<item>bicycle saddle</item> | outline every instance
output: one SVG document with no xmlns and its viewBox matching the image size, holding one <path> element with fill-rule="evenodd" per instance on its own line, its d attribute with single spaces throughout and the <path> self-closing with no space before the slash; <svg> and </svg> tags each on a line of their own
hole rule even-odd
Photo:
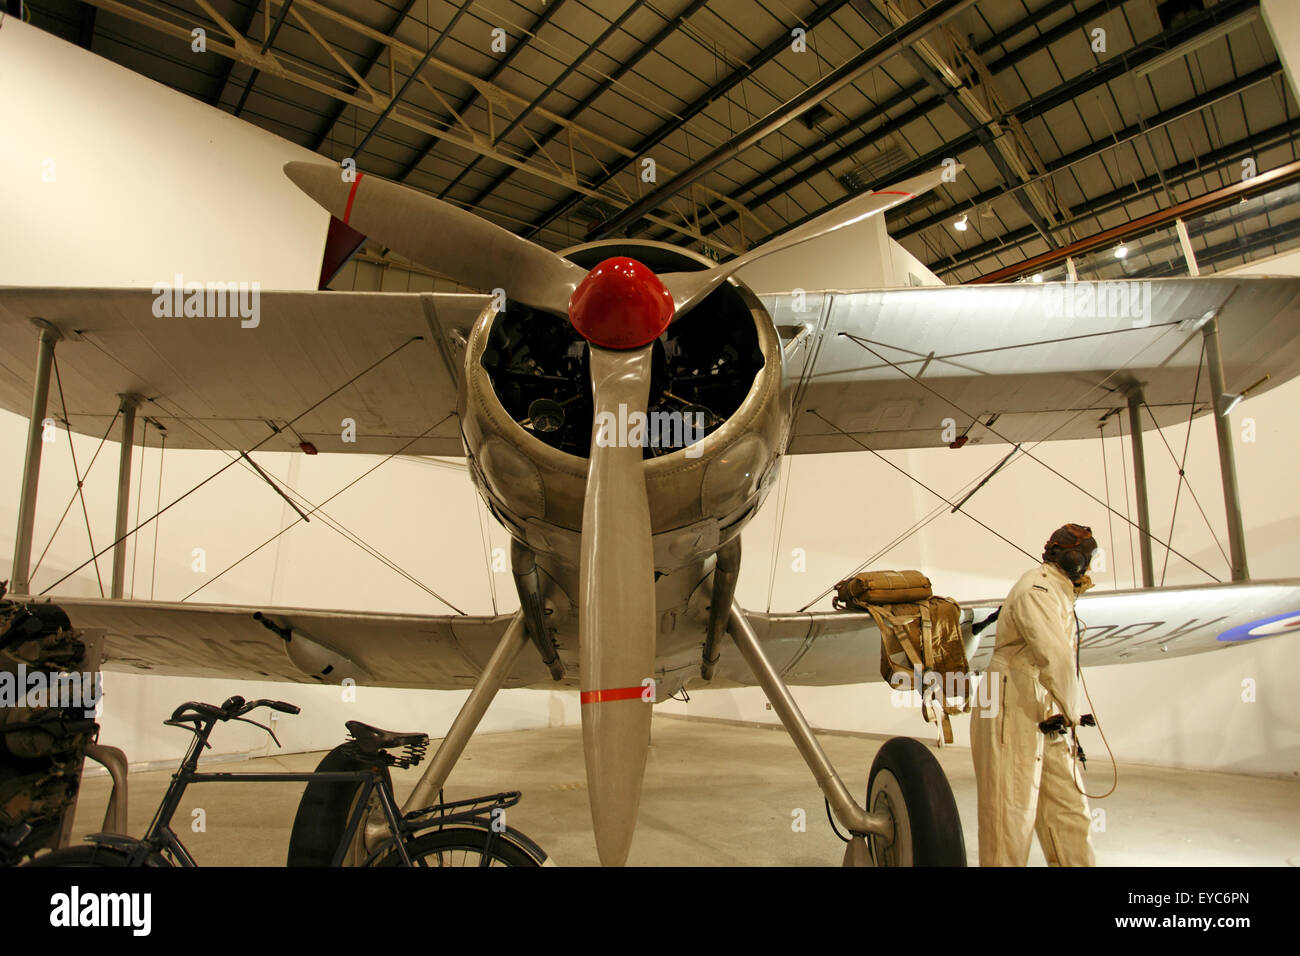
<svg viewBox="0 0 1300 956">
<path fill-rule="evenodd" d="M 374 753 L 382 749 L 410 746 L 421 748 L 428 744 L 429 738 L 425 733 L 401 733 L 384 730 L 355 720 L 346 722 L 345 726 L 363 753 Z"/>
</svg>

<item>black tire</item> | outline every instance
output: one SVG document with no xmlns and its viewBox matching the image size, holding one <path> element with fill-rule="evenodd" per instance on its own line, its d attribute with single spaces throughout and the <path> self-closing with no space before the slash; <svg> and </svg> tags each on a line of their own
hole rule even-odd
<svg viewBox="0 0 1300 956">
<path fill-rule="evenodd" d="M 28 867 L 130 867 L 130 856 L 124 851 L 117 848 L 89 844 L 61 849 L 36 856 L 22 865 Z"/>
<path fill-rule="evenodd" d="M 345 782 L 310 782 L 305 789 L 295 816 L 287 857 L 287 866 L 329 867 L 333 861 L 363 784 Z M 316 767 L 314 772 L 341 772 L 367 768 L 371 765 L 350 754 L 348 745 L 341 745 L 328 753 Z M 391 791 L 391 774 L 386 766 L 382 773 Z M 364 817 L 357 832 L 364 832 L 365 821 Z"/>
<path fill-rule="evenodd" d="M 923 744 L 911 738 L 890 738 L 874 758 L 869 777 L 866 806 L 869 812 L 888 812 L 895 821 L 895 838 L 889 843 L 874 835 L 867 839 L 876 866 L 966 866 L 966 852 L 958 809 L 950 786 L 937 760 Z"/>
<path fill-rule="evenodd" d="M 414 866 L 482 866 L 485 845 L 489 831 L 484 828 L 468 826 L 451 826 L 422 834 L 407 844 L 407 851 Z M 537 867 L 541 865 L 532 855 L 511 840 L 508 832 L 494 835 L 488 854 L 488 866 L 521 867 Z M 375 866 L 402 866 L 400 857 L 394 852 L 389 852 L 375 862 Z"/>
</svg>

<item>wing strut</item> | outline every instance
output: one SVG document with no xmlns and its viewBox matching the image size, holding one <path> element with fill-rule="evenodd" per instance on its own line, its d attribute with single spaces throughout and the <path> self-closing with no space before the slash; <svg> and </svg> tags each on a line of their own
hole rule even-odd
<svg viewBox="0 0 1300 956">
<path fill-rule="evenodd" d="M 1214 418 L 1225 504 L 1231 561 L 1231 580 L 1236 581 L 1249 581 L 1249 576 L 1237 480 L 1229 414 L 1239 396 L 1231 395 L 1225 392 L 1219 334 L 1218 311 L 1211 313 L 1202 330 L 1205 343 L 1212 405 L 1211 413 Z"/>
<path fill-rule="evenodd" d="M 62 333 L 48 321 L 33 317 L 33 324 L 40 330 L 32 406 L 29 422 L 28 438 L 20 498 L 17 530 L 9 593 L 16 596 L 26 596 L 30 590 L 30 565 L 43 438 L 43 423 L 46 417 L 51 368 L 55 346 Z"/>
<path fill-rule="evenodd" d="M 1127 401 L 1130 424 L 1130 437 L 1133 461 L 1140 561 L 1143 587 L 1149 588 L 1154 586 L 1154 578 L 1150 528 L 1151 528 L 1147 488 L 1147 477 L 1140 410 L 1145 402 L 1141 385 L 1134 385 L 1128 389 Z M 1172 527 L 1169 534 L 1172 541 Z"/>
<path fill-rule="evenodd" d="M 129 495 L 132 477 L 132 464 L 136 410 L 142 400 L 140 396 L 132 394 L 121 394 L 120 399 L 120 412 L 122 419 L 116 512 L 115 536 L 110 597 L 121 600 L 124 596 L 126 561 L 129 533 Z"/>
</svg>

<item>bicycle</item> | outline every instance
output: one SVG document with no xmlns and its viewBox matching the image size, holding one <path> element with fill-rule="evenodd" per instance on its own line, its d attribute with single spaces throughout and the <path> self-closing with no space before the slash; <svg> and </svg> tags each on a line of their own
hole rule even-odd
<svg viewBox="0 0 1300 956">
<path fill-rule="evenodd" d="M 521 801 L 519 790 L 434 805 L 402 814 L 394 798 L 389 767 L 412 768 L 422 760 L 430 739 L 423 733 L 393 733 L 354 720 L 345 723 L 350 737 L 312 772 L 256 773 L 199 772 L 198 761 L 216 724 L 235 719 L 265 729 L 279 747 L 280 743 L 272 728 L 244 716 L 260 707 L 295 715 L 301 708 L 285 702 L 261 699 L 250 702 L 234 695 L 220 706 L 190 701 L 178 707 L 164 724 L 188 730 L 195 735 L 143 839 L 112 833 L 97 833 L 86 837 L 88 845 L 60 849 L 32 858 L 26 866 L 149 867 L 198 865 L 170 825 L 188 786 L 198 782 L 308 782 L 295 825 L 306 819 L 318 848 L 321 836 L 333 847 L 328 866 L 343 866 L 350 856 L 363 866 L 427 866 L 468 865 L 473 854 L 479 866 L 539 866 L 548 864 L 547 854 L 525 835 L 504 825 L 504 811 Z M 376 803 L 388 829 L 388 836 L 372 848 L 364 844 L 364 825 Z M 317 800 L 323 792 L 334 807 L 321 828 L 309 795 L 315 786 Z M 340 765 L 350 769 L 324 770 L 320 767 Z M 340 831 L 336 822 L 346 819 Z"/>
</svg>

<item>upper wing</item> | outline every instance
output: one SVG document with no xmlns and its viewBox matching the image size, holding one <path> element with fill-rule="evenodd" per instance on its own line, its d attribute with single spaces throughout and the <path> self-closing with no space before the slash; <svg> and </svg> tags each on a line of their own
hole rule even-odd
<svg viewBox="0 0 1300 956">
<path fill-rule="evenodd" d="M 54 324 L 64 335 L 54 348 L 59 380 L 51 383 L 48 415 L 57 418 L 65 414 L 75 431 L 100 436 L 119 407 L 119 394 L 135 393 L 145 398 L 139 414 L 165 427 L 168 447 L 249 449 L 271 436 L 261 448 L 278 451 L 296 449 L 304 439 L 323 452 L 405 453 L 447 456 L 464 455 L 458 424 L 453 416 L 462 352 L 457 342 L 490 301 L 479 295 L 271 291 L 258 293 L 256 317 L 156 317 L 154 291 L 139 290 L 1 288 L 0 299 L 0 408 L 26 416 L 31 408 L 37 336 L 34 316 Z M 342 440 L 344 418 L 355 421 L 355 443 Z M 313 409 L 313 405 L 360 374 L 356 381 Z"/>
<path fill-rule="evenodd" d="M 1300 278 L 1209 278 L 936 287 L 845 294 L 827 293 L 762 297 L 786 336 L 812 326 L 797 345 L 789 345 L 788 376 L 795 390 L 791 453 L 834 452 L 860 449 L 857 440 L 875 450 L 945 445 L 943 421 L 951 418 L 972 443 L 1095 437 L 1100 418 L 1126 405 L 1125 386 L 1142 383 L 1146 400 L 1161 427 L 1187 419 L 1201 355 L 1200 319 L 1217 313 L 1226 388 L 1240 390 L 1271 374 L 1267 388 L 1300 374 Z M 1197 414 L 1209 409 L 1209 383 L 1202 374 L 1196 401 Z"/>
<path fill-rule="evenodd" d="M 1077 600 L 1076 609 L 1082 630 L 1081 663 L 1086 666 L 1139 662 L 1199 653 L 1300 630 L 1300 579 L 1092 593 Z M 783 614 L 745 612 L 778 673 L 790 684 L 819 686 L 880 681 L 880 641 L 874 620 L 869 613 L 845 611 Z M 962 627 L 972 671 L 986 668 L 996 642 L 996 622 L 972 637 L 971 625 L 988 617 L 1002 602 L 998 600 L 962 604 Z M 724 641 L 715 676 L 730 683 L 749 685 L 756 683 L 735 647 Z"/>
<path fill-rule="evenodd" d="M 168 675 L 337 683 L 338 673 L 322 679 L 294 664 L 284 640 L 253 617 L 259 608 L 224 605 L 125 601 L 58 597 L 56 602 L 77 629 L 105 629 L 104 665 L 108 667 Z M 471 689 L 513 616 L 431 616 L 276 608 L 264 612 L 278 627 L 291 629 L 291 641 L 298 641 L 300 654 L 310 655 L 318 648 L 347 661 L 357 683 L 377 686 L 446 689 Z M 504 685 L 509 687 L 554 683 L 538 655 L 521 654 Z"/>
</svg>

